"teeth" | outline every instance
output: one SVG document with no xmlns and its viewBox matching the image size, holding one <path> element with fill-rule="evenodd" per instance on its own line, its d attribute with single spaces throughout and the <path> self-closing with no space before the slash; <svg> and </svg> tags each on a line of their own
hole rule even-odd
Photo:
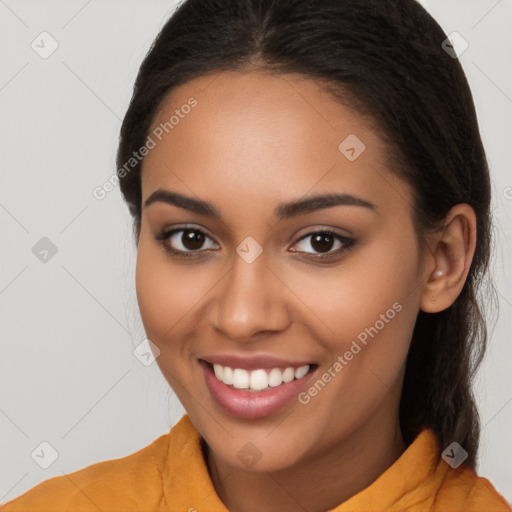
<svg viewBox="0 0 512 512">
<path fill-rule="evenodd" d="M 238 389 L 245 389 L 249 387 L 249 383 L 250 379 L 249 373 L 245 370 L 241 369 L 234 369 L 233 374 L 233 386 Z"/>
<path fill-rule="evenodd" d="M 233 370 L 229 367 L 224 367 L 223 370 L 223 376 L 221 380 L 226 384 L 231 385 L 233 384 Z"/>
<path fill-rule="evenodd" d="M 309 366 L 304 366 L 297 368 L 295 371 L 295 379 L 297 379 L 301 378 L 305 375 L 306 375 L 309 370 Z"/>
<path fill-rule="evenodd" d="M 250 376 L 249 385 L 250 389 L 262 390 L 267 388 L 269 381 L 268 376 L 265 370 L 260 369 L 251 372 Z"/>
<path fill-rule="evenodd" d="M 292 368 L 286 368 L 286 369 L 283 374 L 283 381 L 286 383 L 291 382 L 295 377 L 295 370 Z"/>
<path fill-rule="evenodd" d="M 277 387 L 283 383 L 287 383 L 300 378 L 306 375 L 310 369 L 310 365 L 295 368 L 289 367 L 282 371 L 278 368 L 274 368 L 267 372 L 264 368 L 251 371 L 236 368 L 224 367 L 218 364 L 214 364 L 213 368 L 215 376 L 226 385 L 231 385 L 237 389 L 264 390 L 270 387 Z"/>
<path fill-rule="evenodd" d="M 268 378 L 269 386 L 274 387 L 276 387 L 282 384 L 283 379 L 282 378 L 282 372 L 277 368 L 275 368 L 270 371 Z"/>
<path fill-rule="evenodd" d="M 223 368 L 222 366 L 218 364 L 214 364 L 213 366 L 214 372 L 216 376 L 219 380 L 223 380 Z"/>
</svg>

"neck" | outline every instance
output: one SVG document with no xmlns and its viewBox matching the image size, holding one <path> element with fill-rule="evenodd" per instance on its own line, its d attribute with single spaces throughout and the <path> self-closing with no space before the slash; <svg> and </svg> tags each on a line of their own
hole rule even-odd
<svg viewBox="0 0 512 512">
<path fill-rule="evenodd" d="M 322 512 L 332 509 L 367 487 L 398 459 L 406 448 L 402 437 L 397 414 L 387 420 L 379 414 L 327 451 L 301 461 L 297 464 L 274 472 L 261 472 L 249 471 L 230 466 L 220 459 L 207 447 L 207 461 L 210 474 L 214 487 L 220 499 L 231 512 L 276 512 L 284 510 L 292 512 Z"/>
</svg>

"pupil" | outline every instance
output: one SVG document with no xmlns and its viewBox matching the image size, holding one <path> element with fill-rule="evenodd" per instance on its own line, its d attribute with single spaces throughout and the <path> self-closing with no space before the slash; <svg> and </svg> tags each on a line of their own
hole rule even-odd
<svg viewBox="0 0 512 512">
<path fill-rule="evenodd" d="M 185 247 L 190 250 L 195 250 L 201 248 L 204 242 L 204 234 L 197 231 L 189 230 L 185 230 L 182 236 L 182 242 Z"/>
<path fill-rule="evenodd" d="M 333 238 L 330 234 L 318 234 L 313 237 L 312 242 L 313 248 L 317 251 L 321 253 L 324 249 L 327 253 L 331 248 L 332 250 Z"/>
</svg>

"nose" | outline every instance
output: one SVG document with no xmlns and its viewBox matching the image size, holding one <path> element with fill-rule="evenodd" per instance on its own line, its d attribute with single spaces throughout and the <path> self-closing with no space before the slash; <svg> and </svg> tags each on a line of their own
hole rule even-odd
<svg viewBox="0 0 512 512">
<path fill-rule="evenodd" d="M 254 341 L 259 334 L 277 332 L 284 330 L 290 325 L 290 316 L 287 304 L 287 291 L 286 287 L 273 270 L 268 267 L 265 257 L 261 256 L 249 264 L 237 255 L 234 259 L 233 266 L 216 289 L 214 304 L 210 311 L 210 322 L 214 329 L 227 338 L 240 342 L 247 342 Z"/>
</svg>

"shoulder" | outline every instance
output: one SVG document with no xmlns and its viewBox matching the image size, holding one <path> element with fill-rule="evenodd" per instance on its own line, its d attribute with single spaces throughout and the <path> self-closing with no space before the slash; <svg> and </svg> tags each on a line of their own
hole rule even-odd
<svg viewBox="0 0 512 512">
<path fill-rule="evenodd" d="M 121 510 L 125 511 L 140 510 L 140 504 L 157 511 L 162 498 L 162 471 L 168 451 L 169 441 L 169 433 L 161 436 L 147 446 L 125 457 L 96 463 L 74 472 L 55 477 L 45 480 L 18 497 L 0 506 L 0 512 L 85 512 L 103 510 Z"/>
<path fill-rule="evenodd" d="M 447 501 L 455 500 L 464 508 L 460 509 L 469 512 L 478 512 L 482 511 L 491 512 L 510 512 L 512 507 L 505 499 L 495 488 L 489 480 L 476 474 L 471 468 L 464 465 L 456 470 L 447 472 L 444 483 L 439 492 L 436 501 L 441 504 Z"/>
</svg>

